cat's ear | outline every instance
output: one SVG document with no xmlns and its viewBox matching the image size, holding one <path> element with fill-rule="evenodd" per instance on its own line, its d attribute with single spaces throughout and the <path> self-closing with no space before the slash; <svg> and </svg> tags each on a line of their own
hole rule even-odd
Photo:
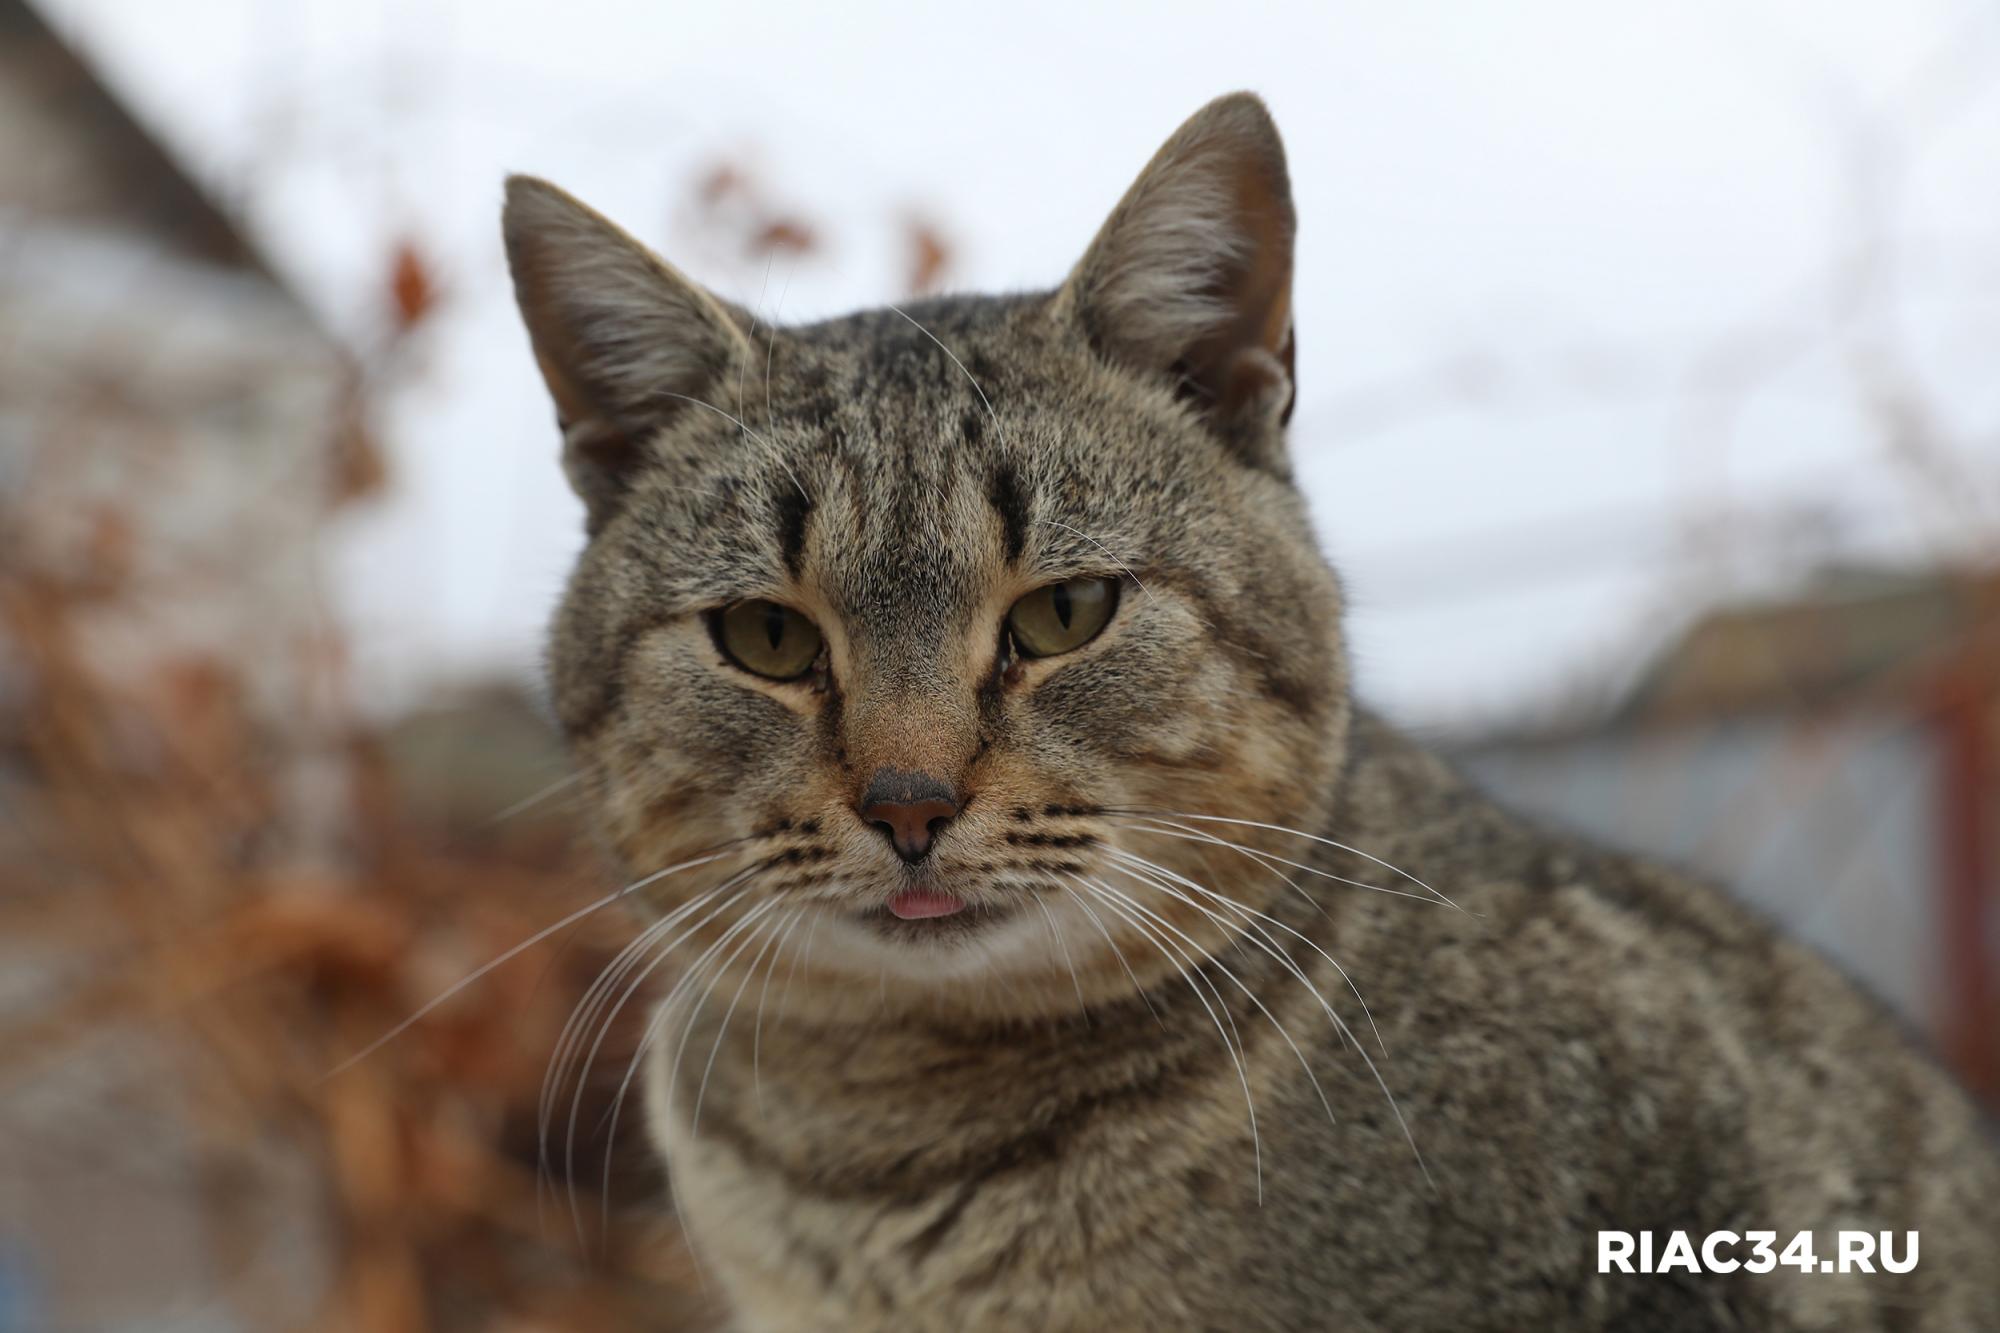
<svg viewBox="0 0 2000 1333">
<path fill-rule="evenodd" d="M 1127 367 L 1167 379 L 1224 434 L 1276 460 L 1293 399 L 1294 340 L 1290 300 L 1295 224 L 1282 141 L 1264 104 L 1251 93 L 1221 96 L 1197 112 L 1165 143 L 1118 204 L 1061 291 L 1060 304 L 1102 354 Z"/>
<path fill-rule="evenodd" d="M 546 181 L 518 175 L 508 178 L 502 226 L 516 297 L 564 435 L 564 470 L 586 506 L 592 531 L 611 513 L 662 427 L 703 398 L 749 350 L 746 335 L 729 308 L 595 211 Z"/>
</svg>

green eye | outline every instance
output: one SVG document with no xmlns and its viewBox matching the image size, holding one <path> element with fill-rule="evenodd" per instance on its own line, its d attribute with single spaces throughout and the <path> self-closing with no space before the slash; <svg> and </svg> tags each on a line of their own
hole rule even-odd
<svg viewBox="0 0 2000 1333">
<path fill-rule="evenodd" d="M 1118 586 L 1115 580 L 1104 578 L 1082 578 L 1051 585 L 1029 593 L 1014 604 L 1006 619 L 1016 645 L 1024 656 L 1045 657 L 1072 651 L 1094 638 L 1108 622 L 1116 605 Z"/>
<path fill-rule="evenodd" d="M 811 620 L 795 610 L 767 600 L 753 599 L 734 603 L 722 611 L 717 620 L 717 636 L 725 653 L 739 666 L 755 674 L 777 680 L 789 680 L 801 676 L 813 665 L 822 645 L 821 633 Z"/>
</svg>

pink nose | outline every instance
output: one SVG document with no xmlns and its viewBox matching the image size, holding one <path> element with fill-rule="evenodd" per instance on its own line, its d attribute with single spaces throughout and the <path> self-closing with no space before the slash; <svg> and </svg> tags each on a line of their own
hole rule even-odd
<svg viewBox="0 0 2000 1333">
<path fill-rule="evenodd" d="M 938 834 L 961 809 L 949 786 L 926 774 L 884 767 L 875 773 L 856 807 L 861 818 L 885 832 L 898 856 L 907 863 L 918 863 L 928 855 Z"/>
</svg>

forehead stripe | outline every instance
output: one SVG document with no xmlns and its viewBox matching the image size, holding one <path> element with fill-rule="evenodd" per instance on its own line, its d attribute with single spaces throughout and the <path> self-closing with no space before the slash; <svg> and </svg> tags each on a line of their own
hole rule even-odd
<svg viewBox="0 0 2000 1333">
<path fill-rule="evenodd" d="M 1029 520 L 1025 499 L 1020 489 L 1019 480 L 1011 466 L 1003 462 L 995 466 L 989 478 L 988 499 L 1002 522 L 1005 557 L 1009 562 L 1018 561 L 1025 548 Z"/>
<path fill-rule="evenodd" d="M 774 494 L 775 521 L 778 529 L 781 555 L 788 573 L 795 578 L 800 577 L 807 527 L 814 504 L 813 499 L 797 486 L 777 487 Z"/>
</svg>

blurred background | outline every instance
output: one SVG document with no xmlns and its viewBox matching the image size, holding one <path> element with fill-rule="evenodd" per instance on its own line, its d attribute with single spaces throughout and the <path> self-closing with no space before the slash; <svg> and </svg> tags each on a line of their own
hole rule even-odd
<svg viewBox="0 0 2000 1333">
<path fill-rule="evenodd" d="M 250 0 L 0 0 L 0 1329 L 679 1329 L 713 1317 L 636 1131 L 602 1132 L 636 1035 L 626 1015 L 580 1080 L 575 1160 L 541 1160 L 537 1098 L 560 1028 L 622 935 L 605 912 L 520 954 L 337 1079 L 324 1074 L 480 965 L 606 892 L 537 694 L 538 636 L 582 533 L 497 245 L 499 181 L 511 169 L 550 176 L 767 321 L 795 321 L 934 290 L 1052 285 L 1158 142 L 1205 99 L 1238 86 L 1263 92 L 1287 135 L 1301 219 L 1296 469 L 1348 588 L 1360 691 L 1520 808 L 1709 872 L 1868 983 L 1980 1093 L 2000 1105 L 2000 164 L 2000 13 L 1987 3 L 1691 3 L 1635 14 L 1579 0 L 1516 5 L 741 6 Z"/>
</svg>

